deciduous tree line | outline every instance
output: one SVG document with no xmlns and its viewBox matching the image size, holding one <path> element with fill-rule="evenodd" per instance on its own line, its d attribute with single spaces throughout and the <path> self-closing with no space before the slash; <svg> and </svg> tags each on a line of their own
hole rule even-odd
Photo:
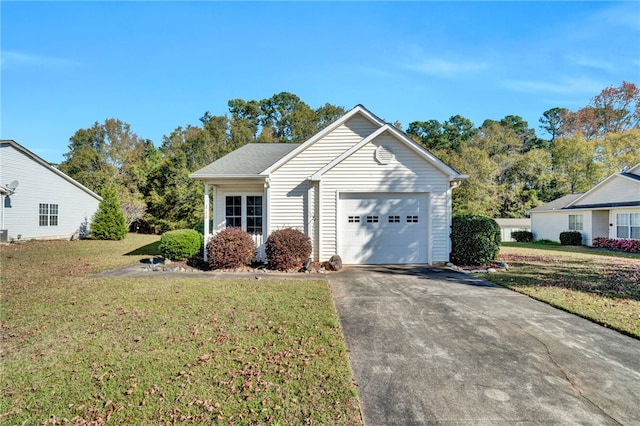
<svg viewBox="0 0 640 426">
<path fill-rule="evenodd" d="M 586 106 L 576 111 L 558 107 L 541 113 L 540 127 L 549 135 L 548 139 L 539 138 L 533 128 L 519 116 L 509 115 L 500 120 L 485 120 L 478 128 L 466 117 L 456 115 L 443 122 L 432 120 L 411 122 L 405 130 L 408 135 L 455 169 L 471 176 L 453 193 L 454 214 L 472 213 L 495 217 L 522 217 L 528 209 L 566 194 L 585 191 L 608 175 L 640 163 L 640 91 L 634 83 L 623 82 L 621 87 L 607 87 Z M 111 184 L 117 189 L 129 227 L 140 230 L 160 232 L 172 229 L 193 227 L 202 220 L 203 185 L 189 178 L 189 174 L 247 143 L 302 142 L 345 113 L 345 108 L 329 104 L 313 109 L 294 94 L 284 92 L 262 100 L 233 99 L 228 102 L 228 114 L 216 117 L 207 112 L 200 118 L 200 124 L 177 128 L 164 137 L 159 147 L 135 134 L 128 124 L 117 119 L 108 119 L 87 129 L 80 129 L 70 138 L 69 151 L 59 169 L 98 193 Z"/>
</svg>

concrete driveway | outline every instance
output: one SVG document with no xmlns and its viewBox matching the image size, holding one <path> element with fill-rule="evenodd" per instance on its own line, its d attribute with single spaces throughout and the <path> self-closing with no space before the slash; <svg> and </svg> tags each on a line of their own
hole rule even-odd
<svg viewBox="0 0 640 426">
<path fill-rule="evenodd" d="M 501 287 L 446 269 L 365 266 L 348 268 L 328 276 L 348 348 L 366 425 L 461 424 L 583 424 L 596 425 L 619 424 L 640 424 L 640 341 L 621 334 Z"/>
</svg>

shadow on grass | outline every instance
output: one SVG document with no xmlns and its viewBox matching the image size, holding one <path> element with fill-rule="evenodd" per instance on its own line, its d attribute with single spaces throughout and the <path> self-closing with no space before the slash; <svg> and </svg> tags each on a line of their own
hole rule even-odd
<svg viewBox="0 0 640 426">
<path fill-rule="evenodd" d="M 161 254 L 159 247 L 160 241 L 155 241 L 155 242 L 145 245 L 125 254 L 127 256 L 138 256 L 142 255 L 155 256 L 160 256 Z"/>
</svg>

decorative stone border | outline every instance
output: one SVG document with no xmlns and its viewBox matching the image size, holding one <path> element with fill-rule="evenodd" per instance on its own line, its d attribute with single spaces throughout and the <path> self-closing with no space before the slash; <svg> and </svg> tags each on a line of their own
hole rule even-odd
<svg viewBox="0 0 640 426">
<path fill-rule="evenodd" d="M 502 261 L 496 261 L 495 263 L 489 266 L 485 267 L 463 267 L 457 266 L 452 263 L 447 263 L 446 266 L 453 270 L 464 273 L 468 274 L 479 273 L 495 273 L 509 270 L 509 266 L 506 262 Z"/>
</svg>

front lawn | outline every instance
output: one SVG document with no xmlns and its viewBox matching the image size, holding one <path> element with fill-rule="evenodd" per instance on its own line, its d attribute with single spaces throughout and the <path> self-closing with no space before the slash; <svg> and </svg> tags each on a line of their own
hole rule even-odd
<svg viewBox="0 0 640 426">
<path fill-rule="evenodd" d="M 640 255 L 614 252 L 577 247 L 545 246 L 526 244 L 509 243 L 501 246 L 500 259 L 506 261 L 511 267 L 508 271 L 482 276 L 495 283 L 499 284 L 579 315 L 606 326 L 636 337 L 640 339 Z"/>
<path fill-rule="evenodd" d="M 356 392 L 352 380 L 345 346 L 326 281 L 231 280 L 156 277 L 133 279 L 91 277 L 87 274 L 130 264 L 155 253 L 157 237 L 132 235 L 119 242 L 79 241 L 34 242 L 1 246 L 2 298 L 0 307 L 1 331 L 0 423 L 5 424 L 124 424 L 224 423 L 229 424 L 361 424 Z"/>
</svg>

